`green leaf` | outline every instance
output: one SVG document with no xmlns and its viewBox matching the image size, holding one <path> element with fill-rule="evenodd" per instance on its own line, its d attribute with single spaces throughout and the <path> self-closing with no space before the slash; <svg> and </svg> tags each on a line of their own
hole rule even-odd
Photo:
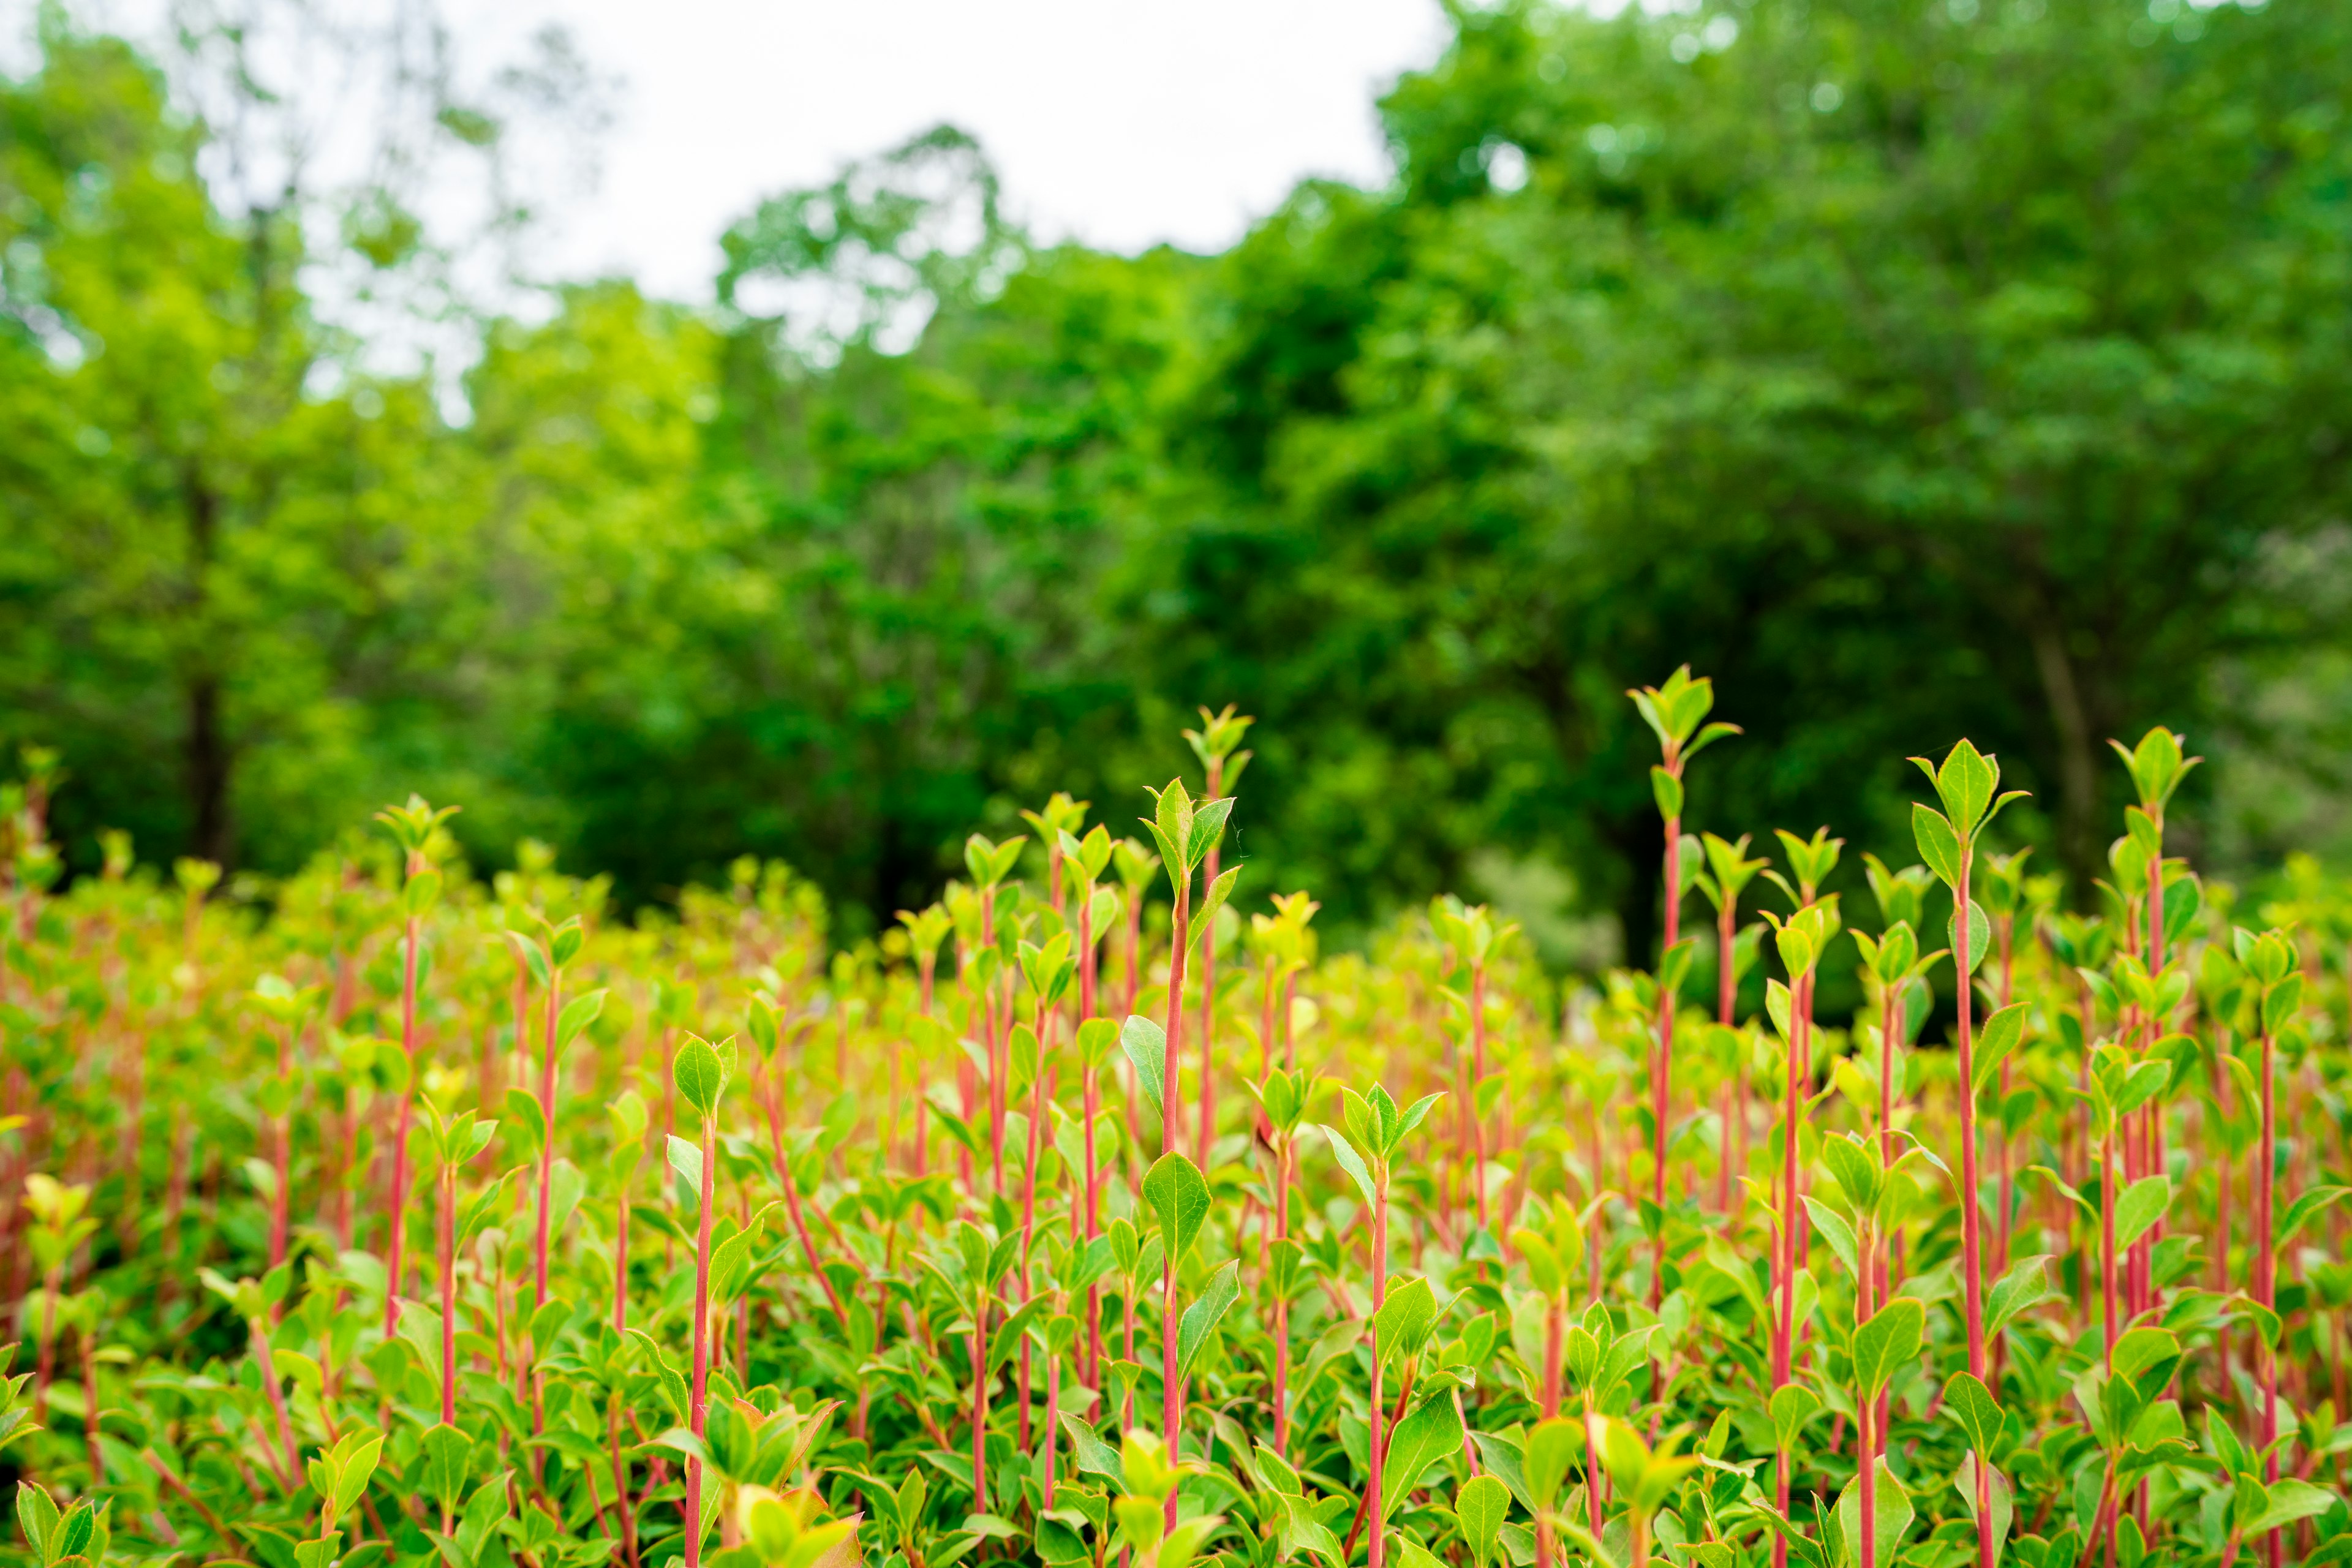
<svg viewBox="0 0 2352 1568">
<path fill-rule="evenodd" d="M 1222 837 L 1226 822 L 1234 805 L 1234 796 L 1225 796 L 1215 800 L 1202 802 L 1195 808 L 1185 847 L 1185 865 L 1188 871 L 1199 867 L 1209 852 Z"/>
<path fill-rule="evenodd" d="M 1920 803 L 1914 803 L 1912 823 L 1915 837 L 1923 859 L 1932 872 L 1949 888 L 1958 889 L 1960 872 L 1959 843 L 1951 825 L 1942 814 Z"/>
<path fill-rule="evenodd" d="M 2325 1513 L 2337 1500 L 2335 1493 L 2323 1488 L 2288 1477 L 2267 1486 L 2265 1505 L 2257 1516 L 2243 1525 L 2242 1533 L 2252 1540 L 2293 1523 Z"/>
<path fill-rule="evenodd" d="M 1129 1015 L 1120 1031 L 1120 1044 L 1155 1111 L 1165 1116 L 1163 1078 L 1167 1054 L 1166 1031 L 1156 1022 L 1139 1015 Z"/>
<path fill-rule="evenodd" d="M 1236 865 L 1223 870 L 1206 889 L 1199 910 L 1194 913 L 1192 930 L 1198 941 L 1213 940 L 1216 915 L 1227 903 L 1243 868 Z"/>
<path fill-rule="evenodd" d="M 1523 1470 L 1528 1491 L 1539 1510 L 1549 1511 L 1556 1506 L 1567 1474 L 1583 1449 L 1583 1436 L 1575 1422 L 1557 1417 L 1540 1423 L 1527 1436 Z"/>
<path fill-rule="evenodd" d="M 55 1502 L 42 1487 L 30 1479 L 19 1479 L 16 1501 L 18 1522 L 29 1543 L 44 1564 L 54 1561 L 58 1554 L 50 1549 L 60 1515 Z"/>
<path fill-rule="evenodd" d="M 1494 1555 L 1501 1527 L 1509 1514 L 1510 1496 L 1504 1483 L 1490 1475 L 1479 1475 L 1456 1489 L 1454 1512 L 1474 1559 L 1474 1568 L 1484 1568 Z"/>
<path fill-rule="evenodd" d="M 2003 1415 L 1984 1383 L 1964 1371 L 1954 1373 L 1945 1386 L 1944 1410 L 1968 1435 L 1972 1450 L 1989 1458 L 1992 1444 L 2000 1428 Z"/>
<path fill-rule="evenodd" d="M 1903 1297 L 1891 1301 L 1854 1331 L 1853 1352 L 1856 1381 L 1864 1398 L 1874 1399 L 1904 1364 L 1916 1361 L 1924 1333 L 1925 1308 L 1914 1298 Z"/>
<path fill-rule="evenodd" d="M 1181 1262 L 1197 1237 L 1211 1206 L 1211 1191 L 1198 1168 L 1182 1153 L 1172 1152 L 1163 1154 L 1146 1173 L 1142 1194 L 1160 1223 L 1171 1268 Z"/>
<path fill-rule="evenodd" d="M 601 1015 L 606 996 L 606 990 L 599 989 L 578 997 L 567 1004 L 559 1016 L 556 1038 L 558 1051 L 569 1046 L 584 1029 Z"/>
<path fill-rule="evenodd" d="M 1355 1184 L 1368 1205 L 1377 1203 L 1375 1184 L 1371 1173 L 1353 1146 L 1344 1135 L 1333 1129 L 1326 1126 L 1318 1128 L 1331 1147 L 1335 1159 Z"/>
<path fill-rule="evenodd" d="M 2018 1259 L 1986 1295 L 1984 1333 L 1990 1340 L 2020 1312 L 2044 1300 L 2049 1293 L 2045 1266 L 2051 1259 L 2050 1255 L 2036 1255 Z"/>
<path fill-rule="evenodd" d="M 1383 1363 L 1393 1363 L 1404 1357 L 1419 1354 L 1437 1318 L 1438 1307 L 1433 1291 L 1425 1278 L 1416 1277 L 1391 1290 L 1374 1319 L 1376 1353 Z"/>
<path fill-rule="evenodd" d="M 1801 1200 L 1808 1211 L 1817 1231 L 1849 1273 L 1853 1274 L 1858 1270 L 1856 1237 L 1843 1215 L 1816 1199 L 1806 1194 Z"/>
<path fill-rule="evenodd" d="M 1792 1383 L 1774 1391 L 1769 1405 L 1769 1412 L 1775 1436 L 1776 1447 L 1793 1452 L 1796 1439 L 1804 1426 L 1822 1407 L 1821 1399 L 1802 1384 Z"/>
<path fill-rule="evenodd" d="M 2310 1189 L 2299 1195 L 2289 1205 L 2281 1216 L 2276 1235 L 2276 1244 L 2282 1247 L 2294 1237 L 2308 1221 L 2327 1207 L 2352 1194 L 2352 1187 L 2337 1185 L 2323 1185 Z"/>
<path fill-rule="evenodd" d="M 2158 1173 L 2135 1182 L 2117 1198 L 2115 1220 L 2115 1245 L 2119 1248 L 2130 1246 L 2168 1210 L 2172 1194 L 2168 1177 Z"/>
<path fill-rule="evenodd" d="M 1975 1044 L 1973 1087 L 1979 1092 L 1996 1077 L 2000 1063 L 2020 1043 L 2028 1009 L 2027 1004 L 2016 1003 L 2000 1009 L 1986 1018 Z M 1979 957 L 1983 951 L 1980 946 L 1977 951 Z"/>
<path fill-rule="evenodd" d="M 1893 1568 L 1899 1547 L 1914 1519 L 1914 1510 L 1907 1493 L 1895 1477 L 1884 1457 L 1874 1458 L 1875 1486 L 1874 1502 L 1874 1563 L 1880 1568 Z M 1846 1563 L 1859 1563 L 1861 1537 L 1859 1480 L 1850 1481 L 1839 1499 L 1836 1510 L 1841 1541 Z"/>
<path fill-rule="evenodd" d="M 2013 1524 L 2014 1508 L 2012 1489 L 2006 1477 L 1997 1469 L 1990 1472 L 1989 1479 L 1991 1502 L 1991 1534 L 1996 1545 L 2006 1542 Z M 1964 1454 L 1952 1485 L 1961 1497 L 1969 1520 L 1973 1524 L 1977 1516 L 1976 1477 L 1979 1460 L 1976 1453 Z"/>
<path fill-rule="evenodd" d="M 1430 1396 L 1411 1410 L 1390 1434 L 1387 1460 L 1389 1483 L 1383 1494 L 1383 1514 L 1392 1514 L 1417 1486 L 1423 1473 L 1441 1457 L 1460 1451 L 1465 1436 L 1462 1421 L 1450 1393 L 1433 1390 Z"/>
<path fill-rule="evenodd" d="M 1068 1412 L 1060 1412 L 1058 1418 L 1071 1443 L 1075 1461 L 1079 1470 L 1105 1476 L 1117 1487 L 1122 1482 L 1123 1471 L 1119 1457 L 1089 1425 Z"/>
<path fill-rule="evenodd" d="M 1238 1297 L 1238 1259 L 1225 1263 L 1212 1278 L 1207 1289 L 1183 1312 L 1179 1327 L 1177 1372 L 1180 1384 L 1188 1376 L 1192 1364 Z"/>
<path fill-rule="evenodd" d="M 463 1497 L 473 1452 L 473 1441 L 458 1429 L 447 1425 L 436 1425 L 425 1433 L 421 1441 L 422 1478 L 424 1492 L 445 1509 L 454 1509 Z"/>
<path fill-rule="evenodd" d="M 1964 738 L 1956 743 L 1935 774 L 1935 784 L 1954 830 L 1963 837 L 1972 835 L 1991 805 L 1999 777 L 1998 766 Z"/>
<path fill-rule="evenodd" d="M 674 1058 L 673 1080 L 679 1094 L 706 1117 L 715 1116 L 725 1084 L 725 1071 L 719 1054 L 709 1043 L 691 1035 Z"/>
<path fill-rule="evenodd" d="M 376 1468 L 384 1440 L 381 1434 L 348 1434 L 335 1449 L 339 1461 L 332 1500 L 332 1514 L 338 1517 L 353 1506 L 365 1491 Z"/>
<path fill-rule="evenodd" d="M 703 1152 L 698 1145 L 675 1134 L 668 1134 L 665 1140 L 668 1165 L 688 1185 L 689 1189 L 698 1194 L 702 1186 L 703 1168 Z"/>
<path fill-rule="evenodd" d="M 1684 789 L 1680 782 L 1664 767 L 1654 765 L 1651 769 L 1654 798 L 1661 816 L 1671 821 L 1681 817 L 1685 802 Z"/>
</svg>

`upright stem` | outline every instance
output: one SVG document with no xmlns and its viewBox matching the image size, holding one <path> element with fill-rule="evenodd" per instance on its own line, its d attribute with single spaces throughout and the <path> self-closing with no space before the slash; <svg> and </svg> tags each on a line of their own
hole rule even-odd
<svg viewBox="0 0 2352 1568">
<path fill-rule="evenodd" d="M 1977 1146 L 1977 1120 L 1974 1088 L 1970 877 L 1974 845 L 1965 841 L 1961 844 L 1954 929 L 1958 1002 L 1957 1046 L 1961 1128 L 1961 1178 L 1962 1262 L 1969 1373 L 1981 1381 L 1986 1375 L 1986 1351 L 1983 1323 Z M 1995 1568 L 1998 1542 L 1993 1532 L 1990 1468 L 1980 1464 L 1976 1471 L 1979 1568 Z"/>
<path fill-rule="evenodd" d="M 441 1422 L 447 1426 L 456 1426 L 456 1333 L 455 1252 L 456 1161 L 446 1161 L 441 1171 L 437 1222 L 436 1252 L 442 1327 L 442 1377 Z"/>
<path fill-rule="evenodd" d="M 1215 1093 L 1213 1044 L 1215 993 L 1216 933 L 1213 923 L 1203 936 L 1200 970 L 1202 993 L 1200 1005 L 1201 1044 L 1201 1077 L 1196 1160 L 1204 1173 L 1210 1167 L 1214 1131 Z M 1222 785 L 1223 759 L 1211 757 L 1206 763 L 1206 794 L 1202 804 L 1217 800 Z M 1213 886 L 1220 869 L 1220 847 L 1213 844 L 1207 853 L 1202 877 L 1204 890 Z"/>
<path fill-rule="evenodd" d="M 405 921 L 402 1016 L 402 1048 L 408 1066 L 408 1082 L 403 1086 L 398 1105 L 393 1151 L 392 1184 L 388 1202 L 389 1234 L 386 1293 L 383 1331 L 387 1339 L 396 1331 L 404 1259 L 404 1212 L 408 1177 L 407 1151 L 411 1124 L 415 1071 L 415 1019 L 420 918 L 412 915 Z M 411 875 L 422 868 L 422 855 L 410 855 L 408 869 Z"/>
<path fill-rule="evenodd" d="M 1486 970 L 1483 960 L 1472 965 L 1471 1019 L 1473 1073 L 1468 1097 L 1473 1135 L 1473 1179 L 1475 1189 L 1475 1211 L 1479 1228 L 1487 1229 L 1489 1223 L 1486 1173 L 1486 1152 L 1485 1118 L 1478 1113 L 1478 1088 L 1486 1076 Z"/>
<path fill-rule="evenodd" d="M 2261 1122 L 2254 1196 L 2253 1279 L 2255 1298 L 2265 1309 L 2275 1310 L 2276 1261 L 2274 1254 L 2276 1140 L 2274 1081 L 2275 1052 L 2272 1033 L 2265 1027 L 2261 1037 Z M 2263 1403 L 2258 1429 L 2258 1447 L 2269 1448 L 2278 1436 L 2276 1348 L 2270 1342 L 2257 1342 Z M 2266 1551 L 2271 1568 L 2277 1568 L 2283 1549 L 2283 1535 L 2274 1530 L 2267 1538 Z M 2273 1450 L 2265 1460 L 2265 1484 L 2275 1484 L 2279 1477 L 2277 1456 Z"/>
<path fill-rule="evenodd" d="M 1774 1393 L 1790 1382 L 1794 1330 L 1793 1279 L 1796 1268 L 1796 1217 L 1799 1203 L 1799 1134 L 1804 1088 L 1810 1076 L 1811 1017 L 1809 974 L 1799 974 L 1790 980 L 1792 1020 L 1785 1072 L 1781 1197 L 1781 1221 L 1776 1239 L 1775 1266 L 1778 1311 L 1771 1340 L 1770 1368 Z M 1788 1514 L 1792 1481 L 1792 1454 L 1782 1447 L 1776 1456 L 1776 1501 L 1784 1518 Z M 1773 1547 L 1774 1568 L 1787 1568 L 1787 1542 L 1776 1533 Z"/>
<path fill-rule="evenodd" d="M 700 1175 L 696 1262 L 689 1425 L 697 1437 L 704 1434 L 708 1406 L 708 1382 L 711 1352 L 709 1320 L 709 1268 L 715 1198 L 716 1118 L 707 1113 L 703 1116 L 702 1164 Z M 685 1568 L 698 1568 L 703 1531 L 702 1516 L 703 1467 L 700 1460 L 690 1456 L 686 1460 L 687 1476 Z"/>
<path fill-rule="evenodd" d="M 557 1088 L 557 1017 L 561 1004 L 562 969 L 551 969 L 545 1017 L 541 1081 L 542 1135 L 540 1162 L 534 1247 L 534 1310 L 548 1300 L 552 1150 L 555 1133 L 555 1105 Z"/>
<path fill-rule="evenodd" d="M 1171 965 L 1166 1008 L 1166 1038 L 1163 1058 L 1163 1152 L 1177 1151 L 1181 1133 L 1179 1114 L 1182 1004 L 1190 921 L 1190 878 L 1178 868 L 1171 868 L 1177 875 L 1172 921 Z M 1163 1374 L 1162 1436 L 1171 1462 L 1178 1460 L 1183 1391 L 1177 1374 L 1179 1321 L 1175 1273 L 1177 1260 L 1171 1253 L 1163 1259 L 1162 1304 Z M 1165 1515 L 1167 1529 L 1175 1525 L 1181 1479 L 1167 1499 Z"/>
<path fill-rule="evenodd" d="M 1277 1456 L 1286 1458 L 1288 1429 L 1288 1303 L 1286 1295 L 1278 1295 L 1274 1305 L 1274 1447 Z M 1289 1134 L 1282 1134 L 1276 1142 L 1275 1241 L 1277 1245 L 1287 1238 L 1287 1196 L 1290 1152 Z"/>
<path fill-rule="evenodd" d="M 1368 1550 L 1368 1568 L 1382 1568 L 1385 1561 L 1383 1482 L 1384 1453 L 1382 1367 L 1376 1342 L 1370 1373 L 1368 1412 L 1370 1421 L 1368 1443 L 1369 1474 L 1366 1505 L 1370 1532 Z M 1376 1321 L 1384 1303 L 1388 1232 L 1388 1171 L 1385 1161 L 1375 1166 L 1372 1246 L 1372 1318 Z"/>
<path fill-rule="evenodd" d="M 1745 1127 L 1745 1055 L 1736 1055 L 1731 1083 L 1725 1085 L 1718 1152 L 1717 1209 L 1728 1218 L 1731 1208 L 1731 1186 L 1735 1166 L 1734 1127 Z M 1717 1021 L 1726 1028 L 1733 1027 L 1737 992 L 1735 952 L 1737 939 L 1737 901 L 1727 884 L 1717 913 L 1718 1002 Z"/>
<path fill-rule="evenodd" d="M 1656 1037 L 1652 1085 L 1653 1140 L 1653 1201 L 1662 1215 L 1654 1250 L 1649 1304 L 1654 1312 L 1662 1304 L 1665 1237 L 1663 1216 L 1666 1202 L 1666 1162 L 1673 1028 L 1675 1005 L 1674 987 L 1664 983 L 1664 953 L 1670 952 L 1679 940 L 1680 868 L 1680 816 L 1664 818 L 1664 907 Z"/>
<path fill-rule="evenodd" d="M 1875 1482 L 1878 1402 L 1865 1388 L 1857 1401 L 1857 1436 L 1856 1449 L 1860 1568 L 1875 1568 Z M 1855 1326 L 1858 1331 L 1875 1311 L 1874 1286 L 1876 1268 L 1876 1227 L 1865 1218 L 1858 1227 L 1861 1252 L 1856 1271 Z"/>
<path fill-rule="evenodd" d="M 1897 1157 L 1893 1120 L 1893 1084 L 1897 1047 L 1907 1033 L 1907 1007 L 1903 983 L 1888 988 L 1882 1030 L 1879 1113 L 1882 1161 L 1891 1169 Z M 1883 1247 L 1874 1244 L 1870 1270 L 1878 1300 L 1892 1300 L 1894 1242 Z M 1872 1427 L 1878 1447 L 1871 1452 L 1883 1452 L 1889 1418 L 1889 1394 L 1883 1390 L 1875 1403 L 1875 1418 Z"/>
<path fill-rule="evenodd" d="M 2100 1258 L 2104 1351 L 2105 1369 L 2111 1373 L 2113 1352 L 2119 1334 L 2116 1247 L 2113 1216 L 2116 1190 L 2115 1131 L 2111 1121 L 2102 1140 L 2101 1173 Z"/>
</svg>

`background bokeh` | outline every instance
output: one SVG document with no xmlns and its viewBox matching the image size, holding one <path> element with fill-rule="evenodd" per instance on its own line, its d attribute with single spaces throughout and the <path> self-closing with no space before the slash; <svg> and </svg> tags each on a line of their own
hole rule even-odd
<svg viewBox="0 0 2352 1568">
<path fill-rule="evenodd" d="M 2352 444 L 2352 7 L 2127 0 L 1681 0 L 1608 16 L 1546 5 L 1458 5 L 1433 17 L 1433 51 L 1377 98 L 1391 176 L 1305 180 L 1224 248 L 1100 248 L 1029 228 L 981 140 L 945 125 L 749 205 L 727 227 L 708 288 L 655 295 L 623 276 L 551 275 L 530 237 L 596 195 L 613 65 L 550 33 L 497 68 L 464 59 L 430 15 L 397 5 L 370 28 L 325 26 L 313 7 L 191 12 L 158 35 L 46 6 L 0 93 L 0 738 L 62 750 L 58 837 L 86 865 L 101 826 L 264 875 L 287 871 L 410 789 L 466 807 L 454 830 L 485 867 L 534 836 L 644 903 L 749 852 L 783 857 L 821 881 L 852 935 L 936 895 L 971 827 L 1017 832 L 1020 809 L 1068 788 L 1116 823 L 1186 760 L 1174 732 L 1205 701 L 1257 716 L 1234 842 L 1259 891 L 1311 887 L 1335 939 L 1443 888 L 1495 900 L 1564 964 L 1652 943 L 1658 843 L 1644 732 L 1622 692 L 1690 660 L 1748 734 L 1693 766 L 1691 826 L 1728 834 L 1821 825 L 1907 861 L 1908 756 L 1970 734 L 2033 799 L 2002 827 L 2081 888 L 2100 872 L 2127 783 L 2105 741 L 2169 723 L 2206 757 L 2175 816 L 2181 846 L 2226 878 L 2300 850 L 2349 859 L 2347 496 Z"/>
</svg>

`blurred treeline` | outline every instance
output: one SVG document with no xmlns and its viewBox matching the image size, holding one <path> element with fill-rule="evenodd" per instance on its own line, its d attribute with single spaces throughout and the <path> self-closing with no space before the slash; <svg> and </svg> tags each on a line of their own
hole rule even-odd
<svg viewBox="0 0 2352 1568">
<path fill-rule="evenodd" d="M 1236 840 L 1259 892 L 1311 886 L 1340 929 L 1446 886 L 1514 904 L 1562 952 L 1595 911 L 1649 941 L 1658 832 L 1627 688 L 1692 660 L 1748 733 L 1693 768 L 1692 826 L 1732 834 L 1821 824 L 1907 860 L 1908 754 L 1970 734 L 2035 798 L 2011 829 L 2082 882 L 2100 871 L 2125 779 L 2105 742 L 2168 722 L 2207 755 L 2182 826 L 2224 870 L 2340 839 L 2352 401 L 2352 5 L 2307 0 L 2200 9 L 2153 0 L 1683 0 L 1685 10 L 1601 20 L 1540 5 L 1456 10 L 1452 47 L 1381 100 L 1399 173 L 1383 191 L 1310 183 L 1223 256 L 1034 247 L 1006 223 L 982 150 L 945 131 L 763 205 L 732 229 L 711 300 L 667 303 L 613 281 L 559 288 L 549 310 L 488 321 L 463 378 L 383 373 L 309 292 L 330 247 L 394 279 L 418 248 L 391 194 L 326 237 L 266 200 L 228 206 L 203 173 L 209 126 L 172 109 L 156 66 L 49 16 L 39 68 L 0 86 L 0 740 L 62 748 L 61 837 L 82 856 L 99 825 L 132 828 L 142 848 L 282 870 L 406 790 L 466 805 L 455 829 L 489 864 L 530 834 L 646 900 L 747 850 L 784 857 L 824 883 L 853 931 L 932 896 L 964 834 L 1069 788 L 1116 825 L 1179 764 L 1173 732 L 1202 701 L 1257 715 Z M 488 142 L 499 128 L 443 112 L 443 130 Z"/>
</svg>

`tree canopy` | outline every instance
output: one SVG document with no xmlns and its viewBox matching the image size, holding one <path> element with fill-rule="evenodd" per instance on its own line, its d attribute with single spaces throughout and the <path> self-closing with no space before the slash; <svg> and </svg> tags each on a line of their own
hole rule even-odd
<svg viewBox="0 0 2352 1568">
<path fill-rule="evenodd" d="M 292 867 L 361 805 L 411 787 L 468 805 L 455 829 L 487 861 L 532 834 L 651 899 L 746 850 L 788 857 L 826 885 L 853 931 L 929 896 L 974 817 L 1009 822 L 1052 782 L 1084 780 L 1108 816 L 1171 768 L 1157 738 L 1202 701 L 1253 712 L 1265 799 L 1234 819 L 1255 885 L 1342 889 L 1341 928 L 1465 877 L 1614 913 L 1637 952 L 1652 940 L 1657 841 L 1638 721 L 1622 694 L 1687 660 L 1717 679 L 1719 713 L 1783 738 L 1770 753 L 1724 744 L 1692 771 L 1692 822 L 1724 833 L 1815 826 L 1899 847 L 1908 753 L 1943 751 L 1958 721 L 2034 796 L 2004 827 L 2086 884 L 2126 783 L 2105 741 L 2168 722 L 2222 764 L 2192 776 L 2185 830 L 2268 854 L 2295 773 L 2340 756 L 2347 442 L 2352 442 L 2352 13 L 2304 0 L 2196 8 L 2170 0 L 1685 0 L 1605 18 L 1547 4 L 1454 8 L 1450 47 L 1381 100 L 1397 175 L 1377 191 L 1311 181 L 1220 256 L 1037 247 L 1005 224 L 982 149 L 943 129 L 744 216 L 708 304 L 653 301 L 621 281 L 563 286 L 545 320 L 490 322 L 458 399 L 378 373 L 302 292 L 315 229 L 224 206 L 195 171 L 205 128 L 172 111 L 158 71 L 120 43 L 50 26 L 37 71 L 0 86 L 0 739 L 56 744 L 80 780 L 59 826 L 78 856 L 99 824 L 264 871 Z"/>
</svg>

